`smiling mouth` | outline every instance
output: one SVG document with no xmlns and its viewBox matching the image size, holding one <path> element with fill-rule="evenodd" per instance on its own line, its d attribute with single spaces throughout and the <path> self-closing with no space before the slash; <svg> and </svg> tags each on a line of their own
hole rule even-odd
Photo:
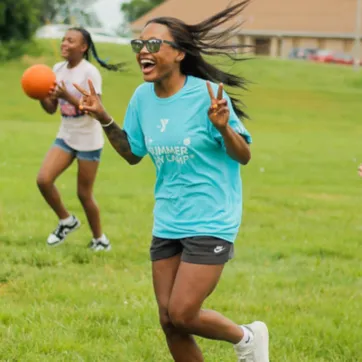
<svg viewBox="0 0 362 362">
<path fill-rule="evenodd" d="M 142 71 L 146 74 L 150 73 L 155 67 L 156 63 L 153 61 L 149 59 L 142 59 L 140 62 Z"/>
</svg>

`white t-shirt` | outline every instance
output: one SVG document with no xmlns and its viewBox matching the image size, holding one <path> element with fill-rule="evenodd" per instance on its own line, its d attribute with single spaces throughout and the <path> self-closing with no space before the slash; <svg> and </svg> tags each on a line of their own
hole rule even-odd
<svg viewBox="0 0 362 362">
<path fill-rule="evenodd" d="M 104 141 L 102 128 L 99 122 L 88 115 L 84 115 L 78 108 L 62 99 L 58 99 L 62 118 L 61 125 L 56 138 L 62 138 L 66 144 L 78 151 L 91 151 L 101 149 L 104 145 Z M 73 85 L 73 83 L 80 85 L 83 89 L 89 90 L 88 79 L 91 79 L 98 95 L 102 93 L 102 79 L 100 73 L 96 67 L 86 60 L 84 58 L 75 68 L 68 68 L 66 61 L 54 65 L 53 69 L 56 75 L 56 79 L 58 83 L 64 81 L 68 92 L 80 99 L 82 95 Z"/>
</svg>

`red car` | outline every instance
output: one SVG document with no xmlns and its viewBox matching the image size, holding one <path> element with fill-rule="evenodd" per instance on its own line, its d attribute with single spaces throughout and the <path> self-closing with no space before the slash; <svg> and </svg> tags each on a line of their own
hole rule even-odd
<svg viewBox="0 0 362 362">
<path fill-rule="evenodd" d="M 355 63 L 355 59 L 350 55 L 341 53 L 336 53 L 334 57 L 334 63 L 339 64 L 348 65 L 352 65 Z"/>
<path fill-rule="evenodd" d="M 334 54 L 332 51 L 326 50 L 318 50 L 317 52 L 309 57 L 310 60 L 318 62 L 329 63 L 333 63 L 334 61 Z"/>
</svg>

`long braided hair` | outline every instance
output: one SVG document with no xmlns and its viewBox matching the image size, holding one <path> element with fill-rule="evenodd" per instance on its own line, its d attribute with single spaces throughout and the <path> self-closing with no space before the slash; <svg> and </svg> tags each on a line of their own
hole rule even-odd
<svg viewBox="0 0 362 362">
<path fill-rule="evenodd" d="M 76 31 L 80 32 L 82 35 L 88 47 L 84 54 L 84 58 L 87 60 L 90 60 L 91 54 L 102 67 L 112 71 L 122 71 L 125 63 L 111 64 L 109 64 L 105 61 L 99 58 L 95 45 L 91 37 L 91 35 L 85 28 L 79 27 L 73 27 L 68 30 Z"/>
</svg>

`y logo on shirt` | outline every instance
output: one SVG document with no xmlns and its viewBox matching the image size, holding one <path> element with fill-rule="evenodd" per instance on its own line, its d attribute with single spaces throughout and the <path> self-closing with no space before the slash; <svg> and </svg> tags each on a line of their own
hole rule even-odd
<svg viewBox="0 0 362 362">
<path fill-rule="evenodd" d="M 169 120 L 167 119 L 161 119 L 160 121 L 161 125 L 156 127 L 159 128 L 161 133 L 165 132 L 167 124 L 168 124 Z"/>
</svg>

